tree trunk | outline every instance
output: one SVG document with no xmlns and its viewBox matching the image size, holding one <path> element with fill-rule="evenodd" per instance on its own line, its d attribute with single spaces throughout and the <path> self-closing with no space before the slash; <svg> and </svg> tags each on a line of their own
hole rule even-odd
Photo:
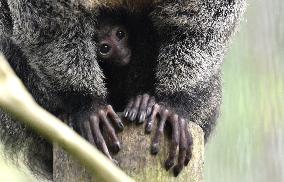
<svg viewBox="0 0 284 182">
<path fill-rule="evenodd" d="M 193 142 L 194 142 L 192 159 L 187 167 L 186 166 L 178 177 L 174 177 L 172 171 L 169 172 L 164 169 L 164 162 L 168 155 L 168 147 L 169 141 L 168 137 L 164 137 L 161 141 L 161 149 L 157 156 L 151 156 L 150 151 L 151 137 L 152 139 L 154 132 L 150 135 L 146 135 L 144 132 L 144 127 L 133 124 L 129 124 L 125 127 L 124 131 L 118 134 L 122 145 L 122 150 L 117 154 L 112 156 L 117 161 L 119 166 L 131 177 L 137 181 L 158 182 L 178 181 L 183 182 L 187 181 L 194 182 L 201 182 L 203 178 L 204 142 L 203 138 L 204 134 L 201 128 L 194 123 L 190 123 L 189 127 L 193 137 Z M 53 177 L 55 182 L 84 182 L 97 181 L 101 182 L 102 180 L 93 178 L 83 167 L 61 149 L 57 146 L 54 146 L 54 160 Z"/>
</svg>

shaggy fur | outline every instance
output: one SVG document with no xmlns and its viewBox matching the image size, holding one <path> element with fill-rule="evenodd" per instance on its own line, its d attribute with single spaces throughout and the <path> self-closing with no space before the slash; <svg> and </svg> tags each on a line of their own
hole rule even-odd
<svg viewBox="0 0 284 182">
<path fill-rule="evenodd" d="M 173 108 L 181 116 L 199 124 L 205 130 L 205 138 L 207 138 L 215 124 L 221 100 L 221 86 L 220 75 L 222 62 L 230 39 L 243 13 L 245 6 L 245 0 L 166 0 L 162 1 L 144 0 L 121 0 L 117 1 L 97 0 L 62 1 L 58 0 L 0 0 L 0 49 L 7 58 L 9 62 L 39 104 L 54 114 L 62 112 L 79 112 L 81 107 L 88 108 L 89 100 L 97 102 L 108 102 L 119 108 L 123 107 L 129 98 L 138 94 L 147 92 L 157 97 L 158 102 L 163 102 L 168 106 Z M 96 28 L 100 15 L 100 8 L 112 10 L 114 15 L 122 9 L 128 11 L 126 16 L 129 20 L 129 25 L 132 29 L 134 39 L 133 56 L 130 65 L 119 73 L 100 65 L 96 55 Z M 9 153 L 16 159 L 19 151 L 24 151 L 27 155 L 26 160 L 33 170 L 37 170 L 43 173 L 45 177 L 50 178 L 52 170 L 52 150 L 50 145 L 44 140 L 2 112 L 0 112 L 1 139 Z"/>
</svg>

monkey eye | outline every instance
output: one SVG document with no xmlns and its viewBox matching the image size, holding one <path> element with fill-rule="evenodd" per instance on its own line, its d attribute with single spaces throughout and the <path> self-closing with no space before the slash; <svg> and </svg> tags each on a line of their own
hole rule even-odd
<svg viewBox="0 0 284 182">
<path fill-rule="evenodd" d="M 116 35 L 120 40 L 124 38 L 125 36 L 125 32 L 121 30 L 118 30 L 116 33 Z"/>
<path fill-rule="evenodd" d="M 110 46 L 106 44 L 103 44 L 101 45 L 99 50 L 101 54 L 107 54 L 111 49 L 111 47 Z"/>
</svg>

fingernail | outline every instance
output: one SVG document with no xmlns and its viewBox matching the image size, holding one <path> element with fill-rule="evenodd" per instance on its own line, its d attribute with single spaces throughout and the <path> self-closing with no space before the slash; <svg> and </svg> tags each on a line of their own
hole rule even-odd
<svg viewBox="0 0 284 182">
<path fill-rule="evenodd" d="M 146 115 L 146 114 L 147 113 L 143 112 L 140 117 L 140 121 L 142 122 L 145 121 Z"/>
<path fill-rule="evenodd" d="M 159 150 L 159 148 L 158 144 L 153 144 L 151 148 L 151 154 L 155 155 L 158 154 Z"/>
<path fill-rule="evenodd" d="M 130 117 L 130 120 L 133 121 L 135 120 L 135 113 L 132 113 Z"/>
<path fill-rule="evenodd" d="M 183 168 L 179 166 L 175 166 L 173 172 L 174 172 L 174 176 L 177 177 L 180 173 L 182 169 Z"/>
<path fill-rule="evenodd" d="M 114 143 L 112 147 L 112 151 L 115 153 L 118 153 L 120 150 L 120 146 L 119 141 L 118 143 Z"/>
<path fill-rule="evenodd" d="M 166 170 L 168 171 L 174 164 L 175 163 L 171 160 L 166 160 L 165 165 Z"/>
<path fill-rule="evenodd" d="M 152 133 L 151 132 L 152 127 L 151 124 L 147 124 L 146 128 L 146 132 L 148 133 Z"/>
<path fill-rule="evenodd" d="M 123 130 L 124 128 L 124 126 L 122 122 L 119 122 L 118 125 L 119 125 L 119 129 Z"/>
<path fill-rule="evenodd" d="M 124 117 L 127 117 L 129 112 L 127 111 L 124 112 Z"/>
<path fill-rule="evenodd" d="M 148 117 L 151 113 L 151 108 L 148 108 L 146 113 Z"/>
<path fill-rule="evenodd" d="M 190 159 L 188 158 L 186 158 L 184 162 L 184 164 L 186 167 L 189 163 Z"/>
</svg>

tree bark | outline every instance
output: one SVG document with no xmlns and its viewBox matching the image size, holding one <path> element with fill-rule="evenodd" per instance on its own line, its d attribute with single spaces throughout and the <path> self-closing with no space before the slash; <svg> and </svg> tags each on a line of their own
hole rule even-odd
<svg viewBox="0 0 284 182">
<path fill-rule="evenodd" d="M 146 135 L 144 132 L 144 127 L 133 124 L 129 124 L 125 127 L 124 131 L 118 134 L 120 140 L 122 145 L 122 150 L 117 154 L 112 157 L 117 160 L 119 167 L 135 180 L 143 182 L 145 181 L 150 182 L 167 182 L 176 181 L 183 182 L 187 181 L 194 182 L 199 182 L 203 181 L 204 144 L 204 139 L 203 141 L 204 134 L 201 128 L 197 125 L 191 122 L 188 126 L 192 134 L 194 143 L 192 159 L 187 167 L 186 166 L 178 177 L 174 177 L 172 171 L 166 171 L 164 168 L 164 162 L 168 155 L 168 149 L 169 141 L 168 137 L 162 138 L 160 151 L 157 156 L 150 155 L 150 145 L 154 132 L 150 135 Z M 100 179 L 94 179 L 80 164 L 58 147 L 54 145 L 54 181 L 59 182 L 78 182 L 103 181 Z"/>
</svg>

